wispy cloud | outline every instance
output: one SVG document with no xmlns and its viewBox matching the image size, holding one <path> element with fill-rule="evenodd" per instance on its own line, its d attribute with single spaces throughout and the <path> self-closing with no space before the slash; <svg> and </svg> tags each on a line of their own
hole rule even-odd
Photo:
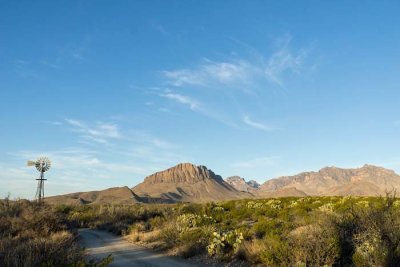
<svg viewBox="0 0 400 267">
<path fill-rule="evenodd" d="M 210 75 L 214 76 L 217 81 L 223 84 L 229 84 L 235 82 L 241 81 L 242 82 L 246 81 L 249 76 L 251 72 L 251 65 L 244 61 L 240 61 L 236 63 L 220 62 L 210 62 L 205 66 L 204 65 L 204 70 Z"/>
<path fill-rule="evenodd" d="M 86 123 L 80 120 L 72 119 L 65 119 L 65 122 L 72 127 L 72 131 L 78 133 L 81 138 L 80 143 L 85 143 L 85 141 L 90 141 L 102 144 L 108 144 L 114 139 L 113 148 L 108 152 L 113 152 L 116 147 L 120 147 L 119 151 L 123 153 L 131 146 L 137 146 L 153 148 L 159 151 L 166 149 L 171 150 L 175 148 L 174 144 L 164 139 L 146 132 L 135 130 L 127 130 L 122 133 L 117 124 L 98 122 L 94 125 L 90 126 Z"/>
<path fill-rule="evenodd" d="M 289 35 L 285 35 L 276 40 L 276 49 L 272 54 L 268 55 L 262 53 L 251 51 L 257 55 L 257 60 L 241 59 L 232 59 L 220 62 L 204 59 L 202 63 L 195 67 L 191 68 L 185 68 L 173 70 L 165 70 L 161 72 L 168 84 L 178 87 L 187 86 L 210 87 L 218 88 L 219 85 L 234 87 L 245 89 L 248 86 L 254 85 L 258 80 L 262 79 L 266 80 L 272 84 L 280 86 L 284 86 L 284 79 L 286 74 L 293 73 L 299 74 L 304 67 L 305 61 L 308 56 L 310 49 L 306 48 L 294 49 L 292 46 L 292 37 Z"/>
<path fill-rule="evenodd" d="M 262 53 L 247 45 L 248 56 L 242 56 L 232 53 L 223 60 L 212 60 L 205 58 L 199 63 L 188 67 L 160 71 L 163 82 L 153 89 L 160 92 L 166 84 L 174 91 L 166 90 L 162 93 L 156 93 L 161 97 L 186 106 L 191 110 L 217 120 L 231 126 L 238 127 L 241 123 L 262 131 L 271 131 L 277 128 L 256 120 L 247 115 L 242 116 L 244 108 L 241 106 L 251 98 L 265 96 L 265 91 L 274 88 L 283 88 L 289 79 L 293 78 L 293 73 L 301 77 L 302 74 L 307 75 L 306 70 L 310 68 L 308 59 L 312 50 L 311 46 L 298 48 L 293 43 L 291 35 L 287 34 L 274 40 L 275 44 L 270 53 Z M 221 100 L 230 102 L 229 112 L 220 107 Z M 246 94 L 245 102 L 238 98 L 238 91 Z M 198 90 L 195 95 L 189 92 L 190 88 L 200 88 L 206 90 Z M 162 106 L 158 111 L 165 111 L 166 106 Z M 254 102 L 259 101 L 253 98 Z"/>
<path fill-rule="evenodd" d="M 162 74 L 167 78 L 167 82 L 172 85 L 176 86 L 191 85 L 203 85 L 204 80 L 200 76 L 197 72 L 185 69 L 178 69 L 180 70 L 166 71 L 162 71 Z"/>
<path fill-rule="evenodd" d="M 43 65 L 53 69 L 59 69 L 60 67 L 59 65 L 52 63 L 46 60 L 42 60 L 39 62 Z"/>
<path fill-rule="evenodd" d="M 252 159 L 245 161 L 239 161 L 232 164 L 232 167 L 237 168 L 256 168 L 274 165 L 279 158 L 275 156 L 271 156 L 267 157 L 260 157 Z"/>
<path fill-rule="evenodd" d="M 192 111 L 208 117 L 221 123 L 232 127 L 237 127 L 237 125 L 228 118 L 219 112 L 217 112 L 208 106 L 205 105 L 200 101 L 192 97 L 167 90 L 165 93 L 159 94 L 159 96 L 176 102 L 177 103 L 181 104 L 188 107 Z"/>
<path fill-rule="evenodd" d="M 291 35 L 286 35 L 278 40 L 278 50 L 271 55 L 268 61 L 267 65 L 265 69 L 265 74 L 267 78 L 270 82 L 275 83 L 281 86 L 283 85 L 283 76 L 286 72 L 299 73 L 303 65 L 304 61 L 307 56 L 307 50 L 303 49 L 296 51 L 292 51 L 290 46 L 292 39 Z"/>
<path fill-rule="evenodd" d="M 191 110 L 196 111 L 201 111 L 201 106 L 200 102 L 192 98 L 191 97 L 176 93 L 166 92 L 168 93 L 160 94 L 160 96 L 168 99 L 173 100 L 181 104 L 183 104 L 189 107 Z"/>
<path fill-rule="evenodd" d="M 36 79 L 40 76 L 33 70 L 32 63 L 29 61 L 24 60 L 20 59 L 18 59 L 13 62 L 14 67 L 14 71 L 22 78 L 27 78 Z"/>
<path fill-rule="evenodd" d="M 49 124 L 55 126 L 62 126 L 64 123 L 61 121 L 43 121 L 43 123 Z"/>
<path fill-rule="evenodd" d="M 82 138 L 86 140 L 104 144 L 108 144 L 108 139 L 120 139 L 122 136 L 117 125 L 115 124 L 105 123 L 101 122 L 97 122 L 95 126 L 90 126 L 83 122 L 78 120 L 72 119 L 65 119 L 65 122 L 71 126 L 73 131 L 80 133 Z"/>
<path fill-rule="evenodd" d="M 66 59 L 69 60 L 73 59 L 72 60 L 76 62 L 81 62 L 85 60 L 87 56 L 90 46 L 91 45 L 93 40 L 94 34 L 87 34 L 83 36 L 82 36 L 80 40 L 64 44 L 66 45 L 60 49 L 59 48 L 58 55 L 58 61 Z"/>
<path fill-rule="evenodd" d="M 250 118 L 250 117 L 246 115 L 244 116 L 243 117 L 243 122 L 248 125 L 256 129 L 266 131 L 270 131 L 274 130 L 274 128 L 260 122 L 255 121 L 251 119 Z"/>
<path fill-rule="evenodd" d="M 250 76 L 254 71 L 249 63 L 243 60 L 235 62 L 214 62 L 209 60 L 205 60 L 202 64 L 196 68 L 192 69 L 181 69 L 169 71 L 162 71 L 163 76 L 167 79 L 168 84 L 178 87 L 189 85 L 196 86 L 211 86 L 220 84 L 227 85 L 236 85 L 239 83 L 246 83 Z"/>
</svg>

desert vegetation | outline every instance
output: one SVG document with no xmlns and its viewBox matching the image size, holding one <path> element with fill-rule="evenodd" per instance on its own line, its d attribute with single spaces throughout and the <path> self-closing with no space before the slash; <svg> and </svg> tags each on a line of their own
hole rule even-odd
<svg viewBox="0 0 400 267">
<path fill-rule="evenodd" d="M 0 266 L 10 266 L 14 267 L 23 266 L 74 266 L 78 267 L 91 266 L 105 266 L 112 261 L 111 256 L 98 262 L 85 260 L 82 248 L 80 248 L 77 242 L 77 233 L 73 229 L 73 225 L 67 220 L 68 208 L 43 205 L 39 205 L 35 202 L 31 202 L 26 200 L 21 200 L 11 201 L 8 197 L 0 201 Z"/>
<path fill-rule="evenodd" d="M 250 265 L 273 266 L 398 266 L 400 262 L 400 231 L 399 226 L 400 216 L 400 201 L 393 196 L 379 197 L 323 197 L 285 198 L 250 200 L 239 200 L 205 204 L 137 205 L 107 205 L 66 207 L 68 220 L 74 225 L 108 230 L 125 236 L 130 240 L 153 248 L 162 249 L 185 258 L 201 255 L 225 262 L 240 260 Z"/>
<path fill-rule="evenodd" d="M 400 262 L 400 200 L 388 195 L 387 197 L 316 197 L 239 200 L 198 204 L 165 204 L 105 205 L 55 206 L 39 206 L 28 201 L 11 201 L 7 199 L 0 202 L 0 262 L 7 266 L 93 266 L 106 265 L 110 262 L 109 258 L 97 263 L 84 261 L 83 250 L 77 245 L 75 228 L 83 227 L 106 230 L 123 236 L 130 241 L 186 258 L 197 257 L 206 257 L 215 261 L 224 262 L 240 261 L 244 264 L 264 266 L 398 266 Z"/>
</svg>

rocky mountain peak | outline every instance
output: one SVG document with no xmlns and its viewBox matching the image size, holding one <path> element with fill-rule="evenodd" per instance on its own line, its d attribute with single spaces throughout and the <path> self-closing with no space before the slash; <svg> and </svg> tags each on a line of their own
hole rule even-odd
<svg viewBox="0 0 400 267">
<path fill-rule="evenodd" d="M 360 170 L 380 172 L 392 173 L 396 173 L 392 170 L 381 167 L 369 164 L 366 164 L 364 165 L 360 168 Z"/>
<path fill-rule="evenodd" d="M 253 180 L 246 182 L 247 181 L 243 178 L 239 176 L 232 176 L 227 178 L 226 177 L 225 181 L 237 190 L 247 192 L 255 190 L 259 188 L 260 184 Z"/>
<path fill-rule="evenodd" d="M 226 177 L 225 181 L 231 183 L 241 183 L 245 184 L 246 183 L 245 179 L 239 176 L 232 176 L 227 178 Z"/>
<path fill-rule="evenodd" d="M 218 175 L 217 175 L 206 167 L 201 165 L 197 166 L 193 164 L 189 163 L 182 163 L 163 171 L 155 173 L 145 178 L 145 182 L 154 184 L 159 183 L 194 183 L 206 180 L 207 179 L 213 179 L 218 181 L 222 181 L 222 178 Z"/>
<path fill-rule="evenodd" d="M 248 185 L 254 188 L 259 188 L 260 186 L 260 185 L 257 181 L 253 180 L 249 180 L 247 183 Z"/>
</svg>

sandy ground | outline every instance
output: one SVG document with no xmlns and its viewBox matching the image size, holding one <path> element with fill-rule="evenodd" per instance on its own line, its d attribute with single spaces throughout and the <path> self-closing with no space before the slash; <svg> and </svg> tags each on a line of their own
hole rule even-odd
<svg viewBox="0 0 400 267">
<path fill-rule="evenodd" d="M 113 257 L 113 263 L 109 266 L 116 267 L 138 266 L 140 267 L 149 266 L 176 267 L 196 266 L 184 260 L 164 255 L 128 242 L 120 237 L 111 234 L 103 231 L 88 229 L 79 229 L 79 233 L 82 246 L 86 248 L 85 250 L 89 257 L 100 258 L 104 258 L 111 254 Z"/>
</svg>

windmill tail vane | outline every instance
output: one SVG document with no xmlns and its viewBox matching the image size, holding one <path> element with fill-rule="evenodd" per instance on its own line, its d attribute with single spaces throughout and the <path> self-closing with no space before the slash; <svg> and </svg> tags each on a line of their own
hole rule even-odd
<svg viewBox="0 0 400 267">
<path fill-rule="evenodd" d="M 27 166 L 35 166 L 35 163 L 37 162 L 29 160 L 27 163 Z"/>
<path fill-rule="evenodd" d="M 36 179 L 38 182 L 35 198 L 36 199 L 38 203 L 43 203 L 44 199 L 44 181 L 48 179 L 44 179 L 44 172 L 48 171 L 50 169 L 51 165 L 51 161 L 46 157 L 42 157 L 34 161 L 29 160 L 27 163 L 27 166 L 35 166 L 36 168 L 40 173 L 40 175 L 38 179 Z"/>
</svg>

